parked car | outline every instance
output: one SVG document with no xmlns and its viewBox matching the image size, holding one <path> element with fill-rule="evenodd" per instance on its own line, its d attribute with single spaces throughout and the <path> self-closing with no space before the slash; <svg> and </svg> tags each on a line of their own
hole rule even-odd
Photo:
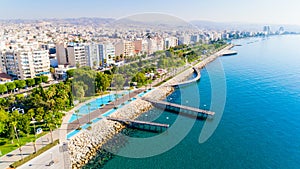
<svg viewBox="0 0 300 169">
<path fill-rule="evenodd" d="M 36 134 L 40 134 L 44 131 L 40 128 L 39 128 L 36 130 Z"/>
</svg>

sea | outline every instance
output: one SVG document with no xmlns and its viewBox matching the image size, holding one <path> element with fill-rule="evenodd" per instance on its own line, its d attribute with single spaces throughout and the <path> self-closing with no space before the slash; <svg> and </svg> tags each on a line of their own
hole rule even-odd
<svg viewBox="0 0 300 169">
<path fill-rule="evenodd" d="M 127 128 L 126 141 L 122 145 L 101 167 L 107 169 L 300 169 L 300 35 L 283 35 L 266 37 L 242 39 L 231 42 L 240 46 L 233 47 L 239 54 L 221 57 L 206 66 L 201 72 L 201 81 L 182 87 L 177 88 L 171 95 L 167 97 L 166 101 L 203 109 L 216 112 L 213 117 L 198 117 L 185 114 L 178 114 L 154 108 L 142 115 L 139 119 L 172 125 L 168 130 L 156 133 Z M 101 168 L 89 163 L 89 168 Z"/>
</svg>

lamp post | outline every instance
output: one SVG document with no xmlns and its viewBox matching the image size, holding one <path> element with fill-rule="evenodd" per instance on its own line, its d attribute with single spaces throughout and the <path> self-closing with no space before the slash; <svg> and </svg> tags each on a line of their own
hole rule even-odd
<svg viewBox="0 0 300 169">
<path fill-rule="evenodd" d="M 50 152 L 51 160 L 49 163 L 49 167 L 50 166 L 54 164 L 53 158 L 53 154 L 54 153 Z"/>
<path fill-rule="evenodd" d="M 36 122 L 34 118 L 32 116 L 32 119 L 34 127 L 34 135 L 35 137 L 33 145 L 34 147 L 34 151 L 36 154 L 36 138 L 37 140 L 36 135 L 36 128 L 35 124 Z"/>
<path fill-rule="evenodd" d="M 87 103 L 86 105 L 88 106 L 88 124 L 91 124 L 90 111 L 90 109 L 91 103 Z"/>
<path fill-rule="evenodd" d="M 75 110 L 75 112 L 78 124 L 78 129 L 80 127 L 79 116 L 78 118 L 79 114 L 79 110 L 77 110 L 79 109 Z"/>
<path fill-rule="evenodd" d="M 21 160 L 23 160 L 22 148 L 21 148 L 19 139 L 18 132 L 20 130 L 17 130 L 15 125 L 14 124 L 14 129 L 16 134 L 17 142 L 18 140 L 18 145 L 21 157 Z"/>
</svg>

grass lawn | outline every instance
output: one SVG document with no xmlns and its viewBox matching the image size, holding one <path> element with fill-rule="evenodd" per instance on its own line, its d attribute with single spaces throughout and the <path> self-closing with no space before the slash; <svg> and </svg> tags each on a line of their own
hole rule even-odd
<svg viewBox="0 0 300 169">
<path fill-rule="evenodd" d="M 14 139 L 13 140 L 13 145 L 12 142 L 10 139 L 1 137 L 0 140 L 0 148 L 1 152 L 0 156 L 3 156 L 12 151 L 18 149 L 18 142 L 16 138 Z M 21 146 L 34 141 L 35 137 L 33 134 L 31 134 L 26 137 L 22 137 L 18 138 L 20 139 L 20 144 Z M 44 132 L 42 133 L 38 135 L 37 134 L 37 139 L 38 138 L 48 133 L 46 132 Z"/>
</svg>

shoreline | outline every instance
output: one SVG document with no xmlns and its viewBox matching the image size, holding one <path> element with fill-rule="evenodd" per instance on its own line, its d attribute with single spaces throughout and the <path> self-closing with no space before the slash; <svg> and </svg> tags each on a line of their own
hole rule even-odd
<svg viewBox="0 0 300 169">
<path fill-rule="evenodd" d="M 72 168 L 80 168 L 85 165 L 95 156 L 97 151 L 116 134 L 126 127 L 118 122 L 111 121 L 103 119 L 98 122 L 94 124 L 92 124 L 92 128 L 89 130 L 85 130 L 80 133 L 74 137 L 70 139 L 68 143 L 68 147 L 71 163 Z M 155 99 L 160 100 L 165 98 L 169 95 L 174 91 L 174 87 L 170 87 L 175 83 L 179 83 L 186 80 L 190 75 L 194 73 L 194 69 L 191 67 L 176 75 L 172 78 L 158 87 L 144 95 Z M 139 98 L 131 103 L 118 110 L 110 116 L 115 118 L 119 118 L 136 119 L 137 117 L 153 108 L 152 104 Z M 223 52 L 229 50 L 235 46 L 231 44 L 211 55 L 206 58 L 202 61 L 192 66 L 198 69 L 204 68 L 205 66 L 219 57 L 222 56 Z"/>
</svg>

